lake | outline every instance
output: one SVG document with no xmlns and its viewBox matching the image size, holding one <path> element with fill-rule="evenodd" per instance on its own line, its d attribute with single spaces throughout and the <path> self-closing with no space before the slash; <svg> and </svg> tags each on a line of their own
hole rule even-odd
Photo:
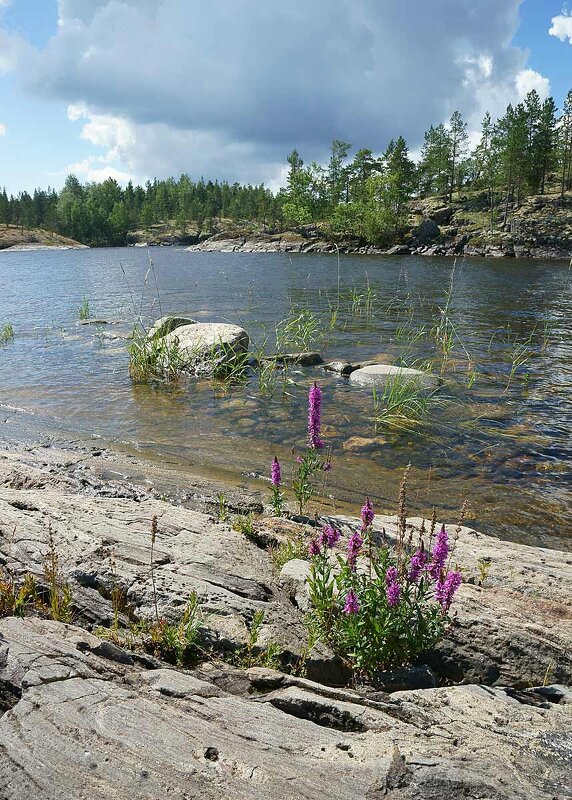
<svg viewBox="0 0 572 800">
<path fill-rule="evenodd" d="M 341 256 L 319 255 L 190 253 L 181 248 L 72 250 L 0 253 L 0 327 L 11 322 L 15 341 L 0 348 L 0 400 L 6 437 L 16 408 L 34 413 L 28 418 L 79 437 L 94 434 L 110 444 L 261 488 L 274 453 L 291 469 L 293 445 L 304 446 L 307 390 L 315 379 L 323 388 L 324 439 L 332 449 L 333 465 L 324 490 L 330 507 L 350 503 L 357 509 L 367 493 L 380 511 L 393 512 L 403 471 L 410 462 L 410 512 L 429 515 L 434 505 L 439 516 L 455 522 L 466 500 L 466 523 L 500 538 L 572 550 L 572 271 L 566 263 L 486 259 L 457 260 L 452 281 L 453 262 L 446 258 Z M 372 392 L 352 386 L 348 380 L 315 367 L 262 376 L 254 370 L 243 384 L 229 386 L 208 380 L 181 380 L 175 385 L 133 385 L 128 374 L 127 336 L 139 314 L 151 321 L 165 313 L 187 314 L 201 321 L 229 321 L 246 327 L 255 348 L 273 352 L 277 322 L 305 314 L 308 337 L 326 360 L 374 360 L 429 366 L 443 377 L 439 403 L 423 426 L 405 432 L 375 427 Z M 78 308 L 86 296 L 93 316 L 119 321 L 119 325 L 78 325 Z"/>
</svg>

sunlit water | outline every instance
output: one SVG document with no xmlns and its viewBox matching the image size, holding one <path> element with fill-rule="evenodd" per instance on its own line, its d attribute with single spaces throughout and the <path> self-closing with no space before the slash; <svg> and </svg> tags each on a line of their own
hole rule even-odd
<svg viewBox="0 0 572 800">
<path fill-rule="evenodd" d="M 318 368 L 290 370 L 284 381 L 279 375 L 272 395 L 261 393 L 256 373 L 243 385 L 227 388 L 204 381 L 181 381 L 176 387 L 134 386 L 129 379 L 126 340 L 109 336 L 128 333 L 138 313 L 153 319 L 167 312 L 186 313 L 202 321 L 226 320 L 244 325 L 258 347 L 268 337 L 267 349 L 272 350 L 275 325 L 295 306 L 308 307 L 321 319 L 322 340 L 314 344 L 327 359 L 405 361 L 411 364 L 433 357 L 438 372 L 443 363 L 431 332 L 449 285 L 452 260 L 435 258 L 341 257 L 323 255 L 203 254 L 172 248 L 0 253 L 0 326 L 11 321 L 15 331 L 14 342 L 0 348 L 0 403 L 33 411 L 36 418 L 81 434 L 95 434 L 157 458 L 188 465 L 199 471 L 226 470 L 230 477 L 267 473 L 274 453 L 290 466 L 292 445 L 304 445 L 306 394 L 314 378 L 323 386 L 325 439 L 332 449 L 334 466 L 325 493 L 357 506 L 364 494 L 370 494 L 380 511 L 393 510 L 403 469 L 410 462 L 410 505 L 413 512 L 429 513 L 433 505 L 448 519 L 454 520 L 466 499 L 469 524 L 496 535 L 528 543 L 572 548 L 572 273 L 567 264 L 497 260 L 457 261 L 449 312 L 455 331 L 454 347 L 443 369 L 445 408 L 435 410 L 430 424 L 417 435 L 374 430 L 372 394 Z M 78 308 L 85 295 L 95 316 L 121 321 L 121 325 L 78 326 Z M 524 361 L 509 380 L 514 353 L 524 354 Z M 159 293 L 148 267 L 152 254 Z M 10 410 L 4 412 L 4 431 L 10 425 Z M 379 440 L 370 444 L 355 441 L 355 437 Z"/>
</svg>

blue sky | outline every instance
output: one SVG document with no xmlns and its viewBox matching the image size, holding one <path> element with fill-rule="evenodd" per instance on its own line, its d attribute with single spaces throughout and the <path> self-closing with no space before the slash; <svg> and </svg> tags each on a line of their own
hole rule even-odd
<svg viewBox="0 0 572 800">
<path fill-rule="evenodd" d="M 208 0 L 13 0 L 0 0 L 0 183 L 11 192 L 41 186 L 61 186 L 67 173 L 73 170 L 81 180 L 100 180 L 110 175 L 123 182 L 187 172 L 191 175 L 280 185 L 287 153 L 296 146 L 306 160 L 327 158 L 328 142 L 335 137 L 380 151 L 390 138 L 404 133 L 413 151 L 420 146 L 424 129 L 459 108 L 475 132 L 485 109 L 497 115 L 531 88 L 553 94 L 559 106 L 572 85 L 572 17 L 560 0 L 347 0 Z"/>
</svg>

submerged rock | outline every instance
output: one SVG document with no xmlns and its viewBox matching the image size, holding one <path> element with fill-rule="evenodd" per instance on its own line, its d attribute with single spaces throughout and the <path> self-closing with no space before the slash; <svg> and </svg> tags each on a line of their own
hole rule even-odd
<svg viewBox="0 0 572 800">
<path fill-rule="evenodd" d="M 379 364 L 362 367 L 350 373 L 350 382 L 360 386 L 382 388 L 391 380 L 397 378 L 401 378 L 405 381 L 410 382 L 415 382 L 421 388 L 430 390 L 439 387 L 439 379 L 437 376 L 415 369 L 384 364 Z"/>
<path fill-rule="evenodd" d="M 349 376 L 356 367 L 349 362 L 345 361 L 335 361 L 327 363 L 323 366 L 324 370 L 332 372 L 339 374 L 343 376 Z"/>
<path fill-rule="evenodd" d="M 306 351 L 308 352 L 290 353 L 278 354 L 267 356 L 261 359 L 261 363 L 268 362 L 273 362 L 279 364 L 293 364 L 306 367 L 319 365 L 323 364 L 323 359 L 320 353 L 313 351 Z"/>
</svg>

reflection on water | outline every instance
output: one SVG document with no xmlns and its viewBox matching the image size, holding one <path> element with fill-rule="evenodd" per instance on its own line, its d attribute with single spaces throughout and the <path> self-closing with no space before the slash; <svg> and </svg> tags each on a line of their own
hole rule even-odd
<svg viewBox="0 0 572 800">
<path fill-rule="evenodd" d="M 230 473 L 267 473 L 274 452 L 289 464 L 292 445 L 304 442 L 306 393 L 311 380 L 318 379 L 324 390 L 325 439 L 334 451 L 334 464 L 327 491 L 340 501 L 357 503 L 368 492 L 381 510 L 392 510 L 403 468 L 411 462 L 411 507 L 428 514 L 433 503 L 446 518 L 454 520 L 465 498 L 468 502 L 470 524 L 500 536 L 530 543 L 572 548 L 571 500 L 572 496 L 572 272 L 564 264 L 487 260 L 458 261 L 448 310 L 449 340 L 435 343 L 435 325 L 445 304 L 452 262 L 446 259 L 342 257 L 339 269 L 336 257 L 318 255 L 204 254 L 163 247 L 152 251 L 161 296 L 145 284 L 149 254 L 137 249 L 18 253 L 0 253 L 0 324 L 13 323 L 16 341 L 0 350 L 0 402 L 30 409 L 76 431 L 97 433 L 110 441 L 128 443 L 149 454 L 202 468 L 224 468 Z M 327 359 L 432 362 L 438 371 L 447 352 L 442 393 L 449 399 L 422 435 L 374 431 L 372 395 L 319 368 L 292 369 L 262 385 L 254 373 L 244 385 L 227 388 L 206 382 L 182 381 L 175 387 L 133 386 L 128 379 L 125 337 L 139 311 L 152 320 L 164 312 L 185 313 L 202 320 L 226 320 L 244 325 L 257 346 L 272 347 L 275 325 L 294 306 L 310 309 L 320 322 L 320 348 Z M 85 295 L 95 316 L 121 321 L 121 325 L 78 326 L 77 309 Z"/>
</svg>

